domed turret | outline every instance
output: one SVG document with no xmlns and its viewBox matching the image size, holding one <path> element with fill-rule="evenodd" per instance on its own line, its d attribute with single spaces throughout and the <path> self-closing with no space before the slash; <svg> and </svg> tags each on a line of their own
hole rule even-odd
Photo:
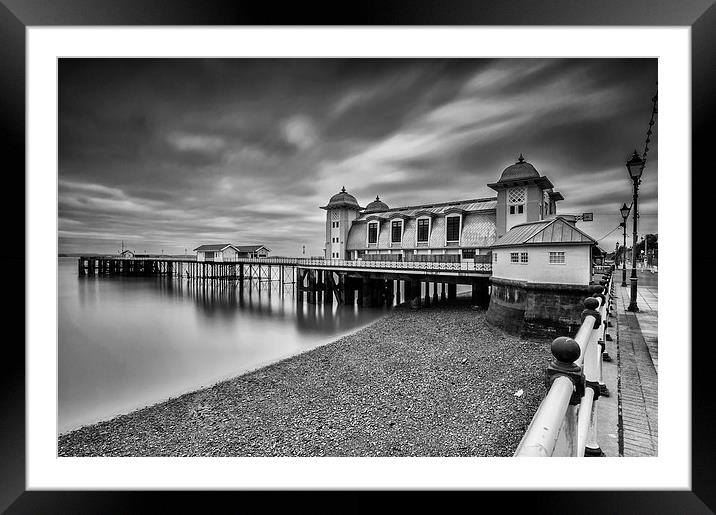
<svg viewBox="0 0 716 515">
<path fill-rule="evenodd" d="M 347 192 L 344 185 L 339 193 L 336 194 L 331 197 L 329 203 L 321 208 L 326 209 L 346 208 L 360 210 L 361 208 L 358 203 L 355 197 L 348 193 Z"/>
<path fill-rule="evenodd" d="M 346 259 L 348 255 L 346 251 L 346 245 L 351 224 L 359 216 L 360 212 L 363 208 L 359 205 L 355 197 L 348 193 L 344 186 L 340 192 L 331 197 L 329 203 L 321 208 L 326 210 L 326 240 L 324 252 L 327 259 Z"/>
<path fill-rule="evenodd" d="M 496 232 L 498 237 L 504 234 L 513 226 L 524 223 L 542 220 L 548 215 L 555 214 L 556 210 L 555 202 L 562 199 L 558 192 L 551 193 L 553 185 L 549 179 L 538 172 L 533 165 L 525 161 L 521 153 L 517 162 L 504 169 L 498 181 L 486 185 L 498 193 L 496 211 Z"/>
<path fill-rule="evenodd" d="M 503 182 L 515 180 L 540 178 L 539 172 L 535 169 L 533 165 L 525 161 L 521 153 L 516 164 L 511 165 L 504 169 L 498 182 Z"/>
<path fill-rule="evenodd" d="M 379 196 L 376 196 L 376 199 L 367 205 L 364 212 L 365 213 L 381 212 L 389 209 L 389 206 L 380 200 Z"/>
</svg>

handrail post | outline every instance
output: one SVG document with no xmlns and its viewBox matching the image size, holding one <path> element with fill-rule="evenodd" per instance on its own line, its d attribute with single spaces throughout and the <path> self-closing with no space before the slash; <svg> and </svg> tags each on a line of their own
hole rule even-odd
<svg viewBox="0 0 716 515">
<path fill-rule="evenodd" d="M 575 340 L 567 337 L 558 337 L 551 343 L 551 349 L 554 359 L 547 367 L 545 381 L 549 390 L 539 407 L 513 456 L 519 457 L 540 456 L 538 457 L 552 456 L 559 434 L 565 435 L 569 455 L 575 455 L 576 447 L 575 437 L 576 433 L 576 407 L 584 393 L 584 377 L 581 367 L 575 363 L 581 352 L 579 345 Z"/>
<path fill-rule="evenodd" d="M 584 445 L 580 450 L 584 456 L 593 457 L 605 456 L 598 443 L 597 432 L 599 405 L 597 401 L 606 387 L 603 382 L 602 373 L 602 363 L 603 339 L 599 338 L 604 335 L 604 322 L 607 312 L 606 307 L 608 302 L 606 293 L 608 293 L 605 285 L 593 286 L 593 297 L 599 300 L 599 316 L 594 324 L 588 354 L 585 358 L 585 370 L 587 386 L 593 391 L 593 401 L 589 407 L 584 407 L 590 411 L 584 415 L 588 418 L 588 426 L 586 430 Z"/>
</svg>

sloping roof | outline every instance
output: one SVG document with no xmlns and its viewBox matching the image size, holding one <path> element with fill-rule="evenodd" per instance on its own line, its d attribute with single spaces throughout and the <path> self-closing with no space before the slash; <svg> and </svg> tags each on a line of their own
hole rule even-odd
<svg viewBox="0 0 716 515">
<path fill-rule="evenodd" d="M 234 246 L 228 243 L 224 243 L 222 244 L 216 244 L 202 245 L 192 250 L 195 251 L 202 251 L 200 252 L 209 251 L 222 251 L 228 247 Z"/>
<path fill-rule="evenodd" d="M 468 212 L 463 219 L 461 247 L 487 247 L 495 241 L 496 235 L 495 212 Z M 385 222 L 380 225 L 378 244 L 372 248 L 386 249 L 391 248 L 396 249 L 411 249 L 418 248 L 416 240 L 416 228 L 417 222 L 415 218 L 410 218 L 405 221 L 402 243 L 399 247 L 392 246 L 390 240 L 390 226 Z M 348 251 L 366 249 L 367 228 L 365 222 L 359 222 L 352 225 L 349 233 L 346 247 Z M 432 220 L 428 245 L 420 248 L 445 248 L 445 218 L 440 216 Z"/>
<path fill-rule="evenodd" d="M 382 211 L 376 211 L 369 213 L 362 213 L 355 221 L 364 221 L 370 215 L 379 215 L 388 219 L 395 215 L 400 214 L 409 217 L 415 217 L 417 212 L 424 211 L 428 211 L 437 215 L 444 214 L 446 210 L 452 207 L 466 211 L 483 211 L 496 209 L 497 199 L 494 197 L 488 198 L 475 199 L 429 204 L 402 207 L 389 209 Z"/>
<path fill-rule="evenodd" d="M 584 232 L 571 225 L 559 216 L 552 219 L 526 223 L 517 225 L 512 228 L 492 245 L 493 248 L 500 247 L 523 245 L 572 244 L 586 244 L 591 245 L 597 242 Z"/>
<path fill-rule="evenodd" d="M 271 250 L 267 247 L 263 245 L 234 245 L 234 249 L 235 248 L 240 252 L 253 252 L 257 251 L 262 248 L 270 252 Z"/>
</svg>

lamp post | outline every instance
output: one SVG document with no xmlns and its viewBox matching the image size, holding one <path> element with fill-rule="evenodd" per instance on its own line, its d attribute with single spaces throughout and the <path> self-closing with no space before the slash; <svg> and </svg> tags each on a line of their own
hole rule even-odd
<svg viewBox="0 0 716 515">
<path fill-rule="evenodd" d="M 638 206 L 638 189 L 643 171 L 645 162 L 639 156 L 635 149 L 632 157 L 626 164 L 628 171 L 633 182 L 633 211 L 632 215 L 633 221 L 632 270 L 630 279 L 631 283 L 631 296 L 628 311 L 636 312 L 640 311 L 637 304 L 637 275 L 636 262 L 638 258 L 636 241 L 638 241 L 637 234 Z"/>
<path fill-rule="evenodd" d="M 623 219 L 623 220 L 620 224 L 623 228 L 623 240 L 622 263 L 622 280 L 621 287 L 627 287 L 626 276 L 626 222 L 630 212 L 631 208 L 624 203 L 620 209 L 620 213 Z"/>
</svg>

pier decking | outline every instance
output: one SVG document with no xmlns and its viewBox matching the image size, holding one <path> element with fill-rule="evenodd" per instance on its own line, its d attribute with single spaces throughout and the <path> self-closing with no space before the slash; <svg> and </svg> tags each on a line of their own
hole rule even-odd
<svg viewBox="0 0 716 515">
<path fill-rule="evenodd" d="M 78 261 L 79 276 L 107 275 L 180 277 L 195 281 L 204 280 L 253 280 L 278 281 L 282 284 L 292 283 L 296 284 L 296 297 L 299 302 L 318 303 L 332 303 L 334 298 L 337 302 L 370 306 L 401 301 L 401 291 L 405 300 L 415 307 L 455 299 L 457 284 L 471 285 L 473 301 L 486 308 L 489 301 L 489 278 L 492 272 L 492 263 L 477 262 L 391 261 L 287 258 L 244 259 L 228 262 L 165 258 L 124 258 L 100 256 L 81 256 Z"/>
</svg>

